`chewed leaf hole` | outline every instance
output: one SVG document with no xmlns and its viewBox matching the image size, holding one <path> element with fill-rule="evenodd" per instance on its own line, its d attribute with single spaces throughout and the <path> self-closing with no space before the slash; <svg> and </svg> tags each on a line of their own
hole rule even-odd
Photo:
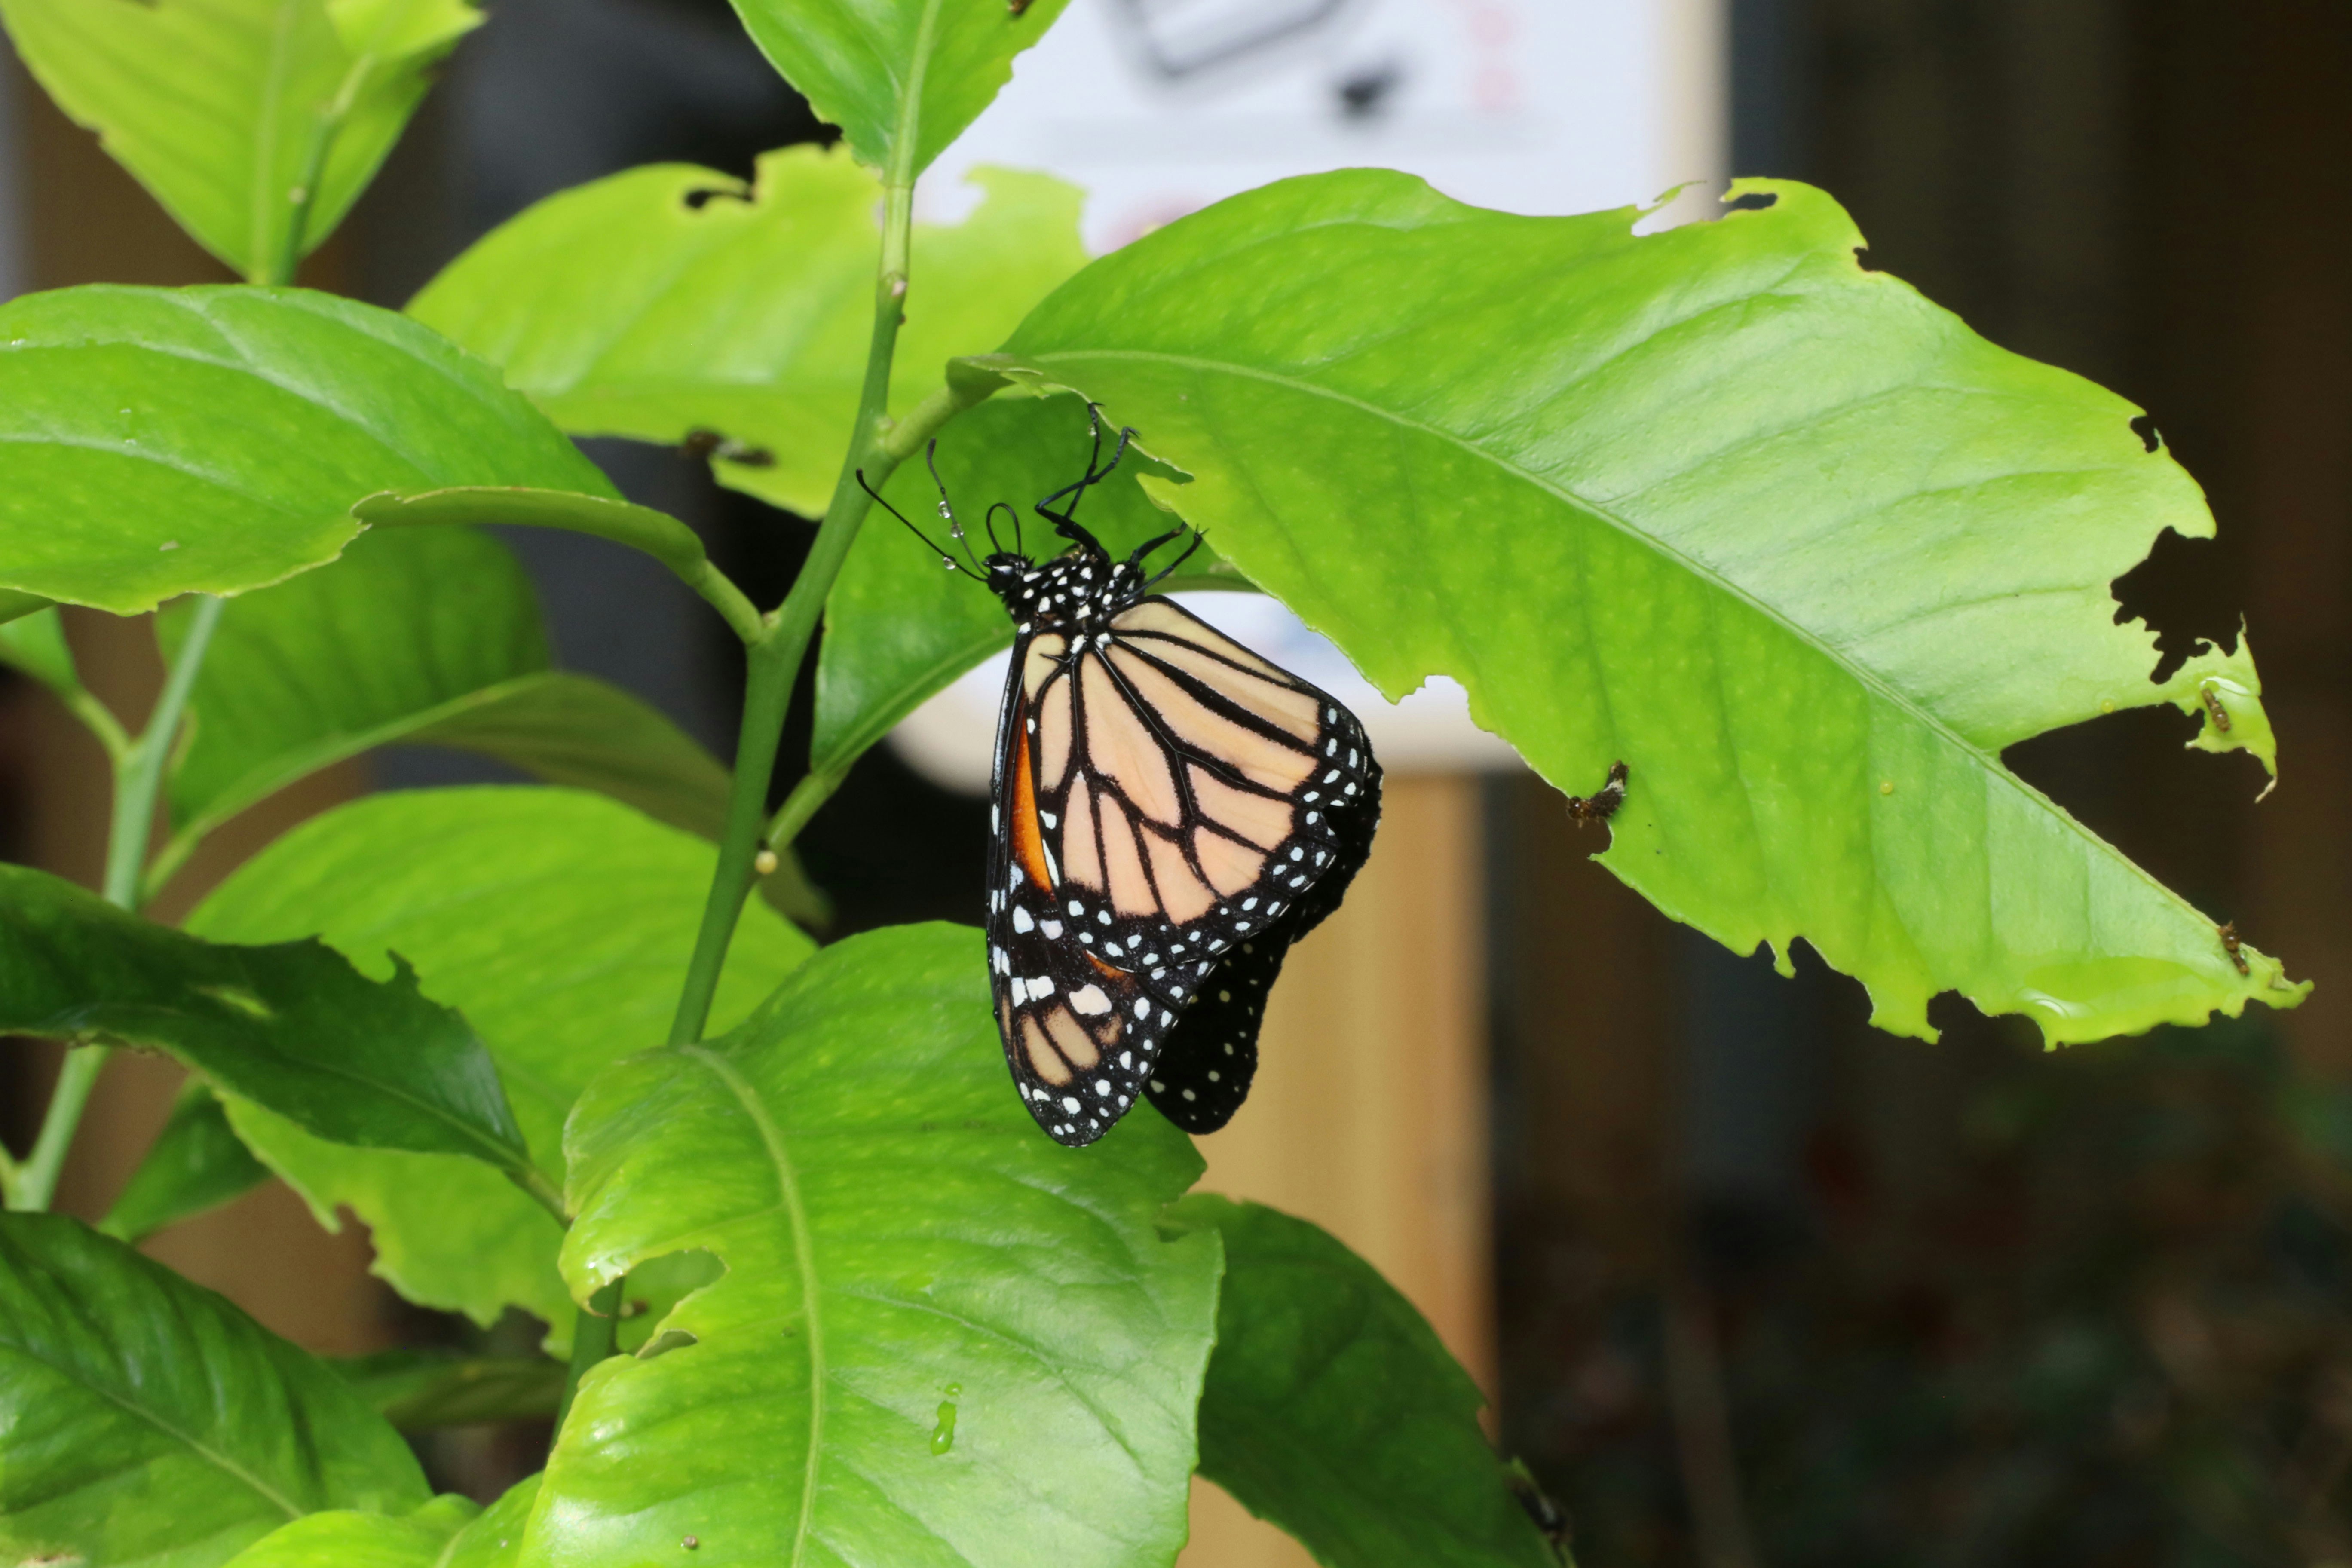
<svg viewBox="0 0 2352 1568">
<path fill-rule="evenodd" d="M 2143 413 L 2128 421 L 2130 428 L 2141 440 L 2146 450 L 2154 454 L 2161 448 L 2162 441 L 2152 416 Z"/>
<path fill-rule="evenodd" d="M 1884 270 L 1872 261 L 1870 251 L 1868 246 L 1858 246 L 1853 248 L 1853 256 L 1858 268 L 1866 272 L 1875 272 Z"/>
<path fill-rule="evenodd" d="M 2159 659 L 2150 678 L 2157 684 L 2167 680 L 2208 644 L 2234 654 L 2242 619 L 2237 593 L 2217 540 L 2186 538 L 2167 528 L 2158 538 L 2146 559 L 2109 584 L 2117 605 L 2114 619 L 2119 625 L 2143 621 L 2156 632 Z"/>
<path fill-rule="evenodd" d="M 727 1272 L 726 1265 L 712 1252 L 699 1248 L 662 1255 L 641 1262 L 628 1273 L 616 1331 L 619 1349 L 648 1359 L 698 1342 L 698 1336 L 685 1330 L 665 1327 L 665 1321 L 684 1299 L 720 1279 Z"/>
<path fill-rule="evenodd" d="M 1774 192 L 1748 192 L 1731 198 L 1722 204 L 1727 212 L 1759 211 L 1767 210 L 1777 205 L 1780 196 Z"/>
<path fill-rule="evenodd" d="M 724 199 L 736 201 L 750 205 L 752 199 L 748 193 L 736 188 L 719 186 L 702 186 L 687 191 L 682 197 L 683 204 L 690 210 L 698 211 L 712 202 Z"/>
</svg>

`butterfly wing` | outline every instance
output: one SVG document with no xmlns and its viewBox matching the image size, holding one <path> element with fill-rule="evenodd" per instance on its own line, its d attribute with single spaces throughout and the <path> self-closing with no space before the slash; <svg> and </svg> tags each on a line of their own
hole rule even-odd
<svg viewBox="0 0 2352 1568">
<path fill-rule="evenodd" d="M 1034 1118 L 1060 1142 L 1092 1142 L 1145 1092 L 1181 1125 L 1203 1131 L 1223 1124 L 1246 1093 L 1264 999 L 1290 942 L 1328 914 L 1367 851 L 1378 814 L 1380 772 L 1356 718 L 1327 694 L 1255 655 L 1166 599 L 1142 598 L 1091 638 L 1042 633 L 1018 645 L 1000 721 L 990 925 L 992 981 L 1008 1060 Z"/>
</svg>

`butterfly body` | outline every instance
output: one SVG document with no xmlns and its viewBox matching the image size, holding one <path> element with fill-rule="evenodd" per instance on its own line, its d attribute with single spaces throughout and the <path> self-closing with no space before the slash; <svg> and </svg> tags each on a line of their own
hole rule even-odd
<svg viewBox="0 0 2352 1568">
<path fill-rule="evenodd" d="M 1012 1077 L 1034 1119 L 1056 1142 L 1080 1147 L 1102 1136 L 1142 1098 L 1191 1132 L 1223 1127 L 1250 1088 L 1265 998 L 1289 945 L 1334 910 L 1370 847 L 1380 810 L 1381 772 L 1359 721 L 1337 700 L 1259 657 L 1152 589 L 1147 558 L 1178 535 L 1156 538 L 1119 561 L 1054 502 L 1100 481 L 1118 461 L 1037 505 L 1075 549 L 1041 563 L 1003 550 L 971 564 L 1006 605 L 1016 637 L 998 724 L 992 791 L 987 954 L 993 1005 Z M 962 538 L 941 491 L 951 538 Z"/>
</svg>

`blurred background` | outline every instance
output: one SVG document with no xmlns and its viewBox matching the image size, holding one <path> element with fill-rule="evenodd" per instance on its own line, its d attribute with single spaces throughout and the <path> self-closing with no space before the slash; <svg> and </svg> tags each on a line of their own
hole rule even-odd
<svg viewBox="0 0 2352 1568">
<path fill-rule="evenodd" d="M 2189 722 L 2170 710 L 2123 714 L 2016 748 L 2011 763 L 2174 888 L 2320 984 L 2299 1012 L 2043 1055 L 2031 1028 L 1941 1003 L 1935 1046 L 1872 1033 L 1860 988 L 1800 952 L 1793 981 L 1676 928 L 1601 872 L 1553 791 L 1457 732 L 1392 770 L 1389 821 L 1347 909 L 1295 955 L 1269 1021 L 1261 1088 L 1234 1128 L 1205 1141 L 1212 1186 L 1277 1203 L 1322 1222 L 1391 1272 L 1488 1389 L 1497 1438 L 1566 1510 L 1585 1566 L 2352 1565 L 2352 5 L 2294 0 L 1077 0 L 1040 56 L 926 183 L 925 211 L 952 217 L 972 162 L 1044 165 L 1088 184 L 1097 250 L 1266 177 L 1360 162 L 1413 168 L 1465 200 L 1540 213 L 1644 203 L 1682 180 L 1713 181 L 1652 223 L 1693 215 L 1732 173 L 1802 177 L 1835 193 L 1870 237 L 1869 263 L 1908 279 L 1999 343 L 2095 378 L 2146 406 L 2221 520 L 2219 542 L 2165 542 L 2116 592 L 2177 646 L 2252 626 L 2283 745 L 2284 781 L 2258 808 L 2255 764 L 2183 752 Z M 544 194 L 635 164 L 675 158 L 746 174 L 760 150 L 828 135 L 748 45 L 724 0 L 494 0 L 382 179 L 304 280 L 395 307 L 470 240 Z M 222 275 L 12 64 L 0 81 L 0 288 L 210 280 Z M 944 710 L 908 749 L 874 752 L 802 841 L 844 933 L 906 919 L 980 917 L 985 804 L 960 789 Z M 364 1235 L 327 1236 L 277 1186 L 153 1238 L 148 1248 L 316 1350 L 532 1342 L 528 1322 L 482 1331 L 403 1305 L 368 1277 Z M 740 676 L 724 633 L 656 566 L 590 540 L 520 536 L 565 663 L 632 687 L 716 746 L 730 735 Z M 28 681 L 0 686 L 0 855 L 96 882 L 107 805 L 96 747 Z M 811 531 L 661 449 L 599 443 L 594 453 L 635 497 L 690 520 L 762 603 L 781 595 Z M 114 1067 L 67 1177 L 61 1207 L 102 1214 L 168 1109 L 173 1070 L 128 1059 Z M 159 914 L 299 817 L 363 791 L 492 777 L 478 762 L 413 751 L 334 770 L 247 814 Z M 546 1428 L 527 1423 L 435 1434 L 425 1450 L 437 1481 L 487 1497 L 536 1465 Z M 135 715 L 158 679 L 148 628 L 89 616 L 70 628 L 92 687 Z M 1201 1499 L 1190 1568 L 1304 1563 L 1215 1497 Z M 53 1058 L 21 1046 L 0 1057 L 0 1136 L 28 1141 Z"/>
</svg>

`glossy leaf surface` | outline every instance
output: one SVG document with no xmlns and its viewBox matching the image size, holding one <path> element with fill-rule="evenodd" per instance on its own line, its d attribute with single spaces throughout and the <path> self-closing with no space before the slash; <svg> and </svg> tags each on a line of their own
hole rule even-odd
<svg viewBox="0 0 2352 1568">
<path fill-rule="evenodd" d="M 455 1494 L 439 1497 L 406 1517 L 348 1510 L 314 1513 L 282 1526 L 231 1560 L 231 1568 L 440 1568 L 454 1539 L 479 1516 L 482 1510 L 468 1499 Z"/>
<path fill-rule="evenodd" d="M 463 254 L 411 303 L 414 315 L 496 363 L 568 431 L 669 443 L 705 430 L 733 442 L 712 456 L 720 482 L 809 516 L 824 511 L 851 433 L 869 342 L 877 247 L 877 183 L 843 153 L 802 147 L 762 157 L 754 187 L 706 169 L 671 163 L 633 170 L 543 200 Z M 992 171 L 979 175 L 986 198 L 961 225 L 916 225 L 911 243 L 913 280 L 894 363 L 889 411 L 900 416 L 940 386 L 947 359 L 994 347 L 1034 303 L 1086 262 L 1077 237 L 1080 192 L 1045 175 Z"/>
<path fill-rule="evenodd" d="M 235 270 L 248 277 L 316 247 L 331 232 L 376 171 L 429 84 L 429 68 L 483 17 L 467 0 L 0 0 L 0 11 L 17 50 L 40 83 L 75 121 L 100 133 L 102 143 L 200 243 Z M 316 160 L 318 177 L 306 204 L 297 202 Z M 308 205 L 299 243 L 291 231 Z"/>
<path fill-rule="evenodd" d="M 88 287 L 24 296 L 0 307 L 0 585 L 127 615 L 184 592 L 244 593 L 334 558 L 359 529 L 347 509 L 373 493 L 469 484 L 518 484 L 611 495 L 602 473 L 493 371 L 405 318 L 351 300 L 294 289 Z"/>
<path fill-rule="evenodd" d="M 819 646 L 814 765 L 820 771 L 843 770 L 923 700 L 1013 639 L 1013 621 L 983 580 L 943 568 L 940 557 L 878 508 L 862 530 L 827 599 L 826 635 Z M 1032 508 L 1084 473 L 1091 447 L 1087 414 L 1073 399 L 1004 395 L 960 415 L 939 441 L 937 466 L 979 557 L 992 550 L 982 519 L 998 501 L 1009 505 L 1019 519 L 1021 546 L 1040 561 L 1070 548 Z M 1150 501 L 1136 479 L 1156 466 L 1132 451 L 1110 479 L 1088 492 L 1076 516 L 1119 557 L 1156 536 L 1182 528 L 1181 520 Z M 950 546 L 937 516 L 938 490 L 924 465 L 907 464 L 883 487 L 884 497 L 942 547 Z M 1204 543 L 1161 590 L 1248 585 Z M 1016 543 L 1011 519 L 996 513 L 995 531 L 1008 551 Z M 1181 539 L 1153 554 L 1158 563 L 1173 563 L 1189 541 Z"/>
<path fill-rule="evenodd" d="M 1176 1218 L 1222 1234 L 1226 1259 L 1216 1339 L 1201 1407 L 1201 1471 L 1252 1510 L 1302 1541 L 1328 1568 L 1557 1568 L 1557 1560 L 1507 1484 L 1505 1470 L 1478 1424 L 1484 1397 L 1420 1314 L 1372 1267 L 1318 1226 L 1263 1206 L 1198 1194 L 1178 1205 Z"/>
<path fill-rule="evenodd" d="M 372 975 L 389 973 L 394 953 L 415 964 L 429 996 L 462 1010 L 488 1047 L 542 1174 L 561 1183 L 562 1123 L 582 1087 L 604 1066 L 664 1039 L 712 870 L 712 847 L 593 795 L 527 786 L 387 793 L 352 803 L 301 825 L 239 869 L 190 917 L 190 929 L 217 939 L 260 940 L 314 931 Z M 568 1334 L 572 1312 L 555 1266 L 561 1226 L 530 1197 L 471 1161 L 336 1146 L 255 1105 L 231 1100 L 230 1117 L 251 1148 L 309 1200 L 325 1226 L 344 1205 L 371 1227 L 376 1270 L 410 1300 L 492 1321 L 509 1304 L 530 1310 Z M 809 950 L 809 942 L 765 907 L 748 907 L 730 950 L 714 1015 L 725 1025 L 741 1018 Z"/>
<path fill-rule="evenodd" d="M 221 1090 L 264 1104 L 320 1137 L 369 1148 L 424 1151 L 455 1158 L 492 1184 L 501 1183 L 498 1170 L 526 1170 L 530 1157 L 488 1053 L 461 1016 L 418 994 L 413 972 L 387 963 L 373 980 L 315 940 L 261 946 L 210 942 L 131 916 L 69 882 L 26 868 L 0 866 L 0 1031 L 81 1042 L 109 1042 L 163 1051 L 202 1072 Z"/>
<path fill-rule="evenodd" d="M 192 1078 L 183 1088 L 165 1123 L 99 1227 L 107 1234 L 132 1243 L 166 1226 L 232 1201 L 267 1179 L 269 1173 L 250 1154 L 231 1128 L 219 1099 L 203 1080 Z"/>
<path fill-rule="evenodd" d="M 1010 1089 L 991 1016 L 979 931 L 933 924 L 858 935 L 818 953 L 749 1022 L 721 1040 L 623 1061 L 591 1085 L 567 1131 L 576 1220 L 563 1250 L 566 1277 L 578 1296 L 643 1259 L 685 1247 L 708 1248 L 729 1270 L 662 1321 L 657 1357 L 608 1360 L 587 1375 L 546 1475 L 521 1560 L 532 1563 L 668 1562 L 685 1535 L 698 1537 L 697 1566 L 782 1562 L 1134 1567 L 1168 1562 L 1182 1541 L 1194 1412 L 1212 1329 L 1219 1251 L 1212 1235 L 1162 1240 L 1154 1220 L 1202 1169 L 1190 1142 L 1155 1115 L 1136 1114 L 1093 1149 L 1066 1152 L 1039 1134 Z"/>
<path fill-rule="evenodd" d="M 908 184 L 981 113 L 1010 78 L 1013 58 L 1042 37 L 1068 0 L 1030 0 L 1024 5 L 946 0 L 734 0 L 747 28 L 777 69 L 806 97 L 820 118 L 840 127 L 858 159 Z"/>
<path fill-rule="evenodd" d="M 1895 279 L 1857 264 L 1862 235 L 1825 195 L 1790 183 L 1743 182 L 1776 205 L 1638 238 L 1633 212 L 1528 219 L 1459 205 L 1403 174 L 1355 171 L 1281 183 L 1192 216 L 1096 263 L 1036 310 L 991 363 L 1095 396 L 1193 482 L 1153 489 L 1395 696 L 1442 672 L 1468 687 L 1475 714 L 1566 792 L 1590 795 L 1621 758 L 1632 780 L 1604 863 L 1663 909 L 1741 952 L 1804 939 L 1869 987 L 1880 1026 L 1925 1037 L 1928 997 L 1956 989 L 1990 1013 L 2026 1012 L 2053 1041 L 2082 1040 L 2300 998 L 2274 960 L 2250 951 L 2241 976 L 2208 920 L 2002 766 L 2002 747 L 2113 709 L 2171 701 L 2209 727 L 2203 743 L 2272 756 L 2251 657 L 2206 651 L 2158 687 L 2152 633 L 2116 623 L 2109 586 L 2166 528 L 2197 538 L 2214 530 L 2197 488 L 2167 453 L 2144 449 L 2129 403 L 2074 376 L 1995 349 Z M 2234 721 L 2226 733 L 2203 716 L 2207 691 Z"/>
<path fill-rule="evenodd" d="M 85 1562 L 117 1568 L 210 1568 L 292 1518 L 325 1509 L 405 1511 L 426 1500 L 425 1479 L 401 1437 L 313 1357 L 264 1330 L 232 1304 L 71 1218 L 46 1214 L 0 1215 L 0 1556 L 10 1562 Z"/>
</svg>

